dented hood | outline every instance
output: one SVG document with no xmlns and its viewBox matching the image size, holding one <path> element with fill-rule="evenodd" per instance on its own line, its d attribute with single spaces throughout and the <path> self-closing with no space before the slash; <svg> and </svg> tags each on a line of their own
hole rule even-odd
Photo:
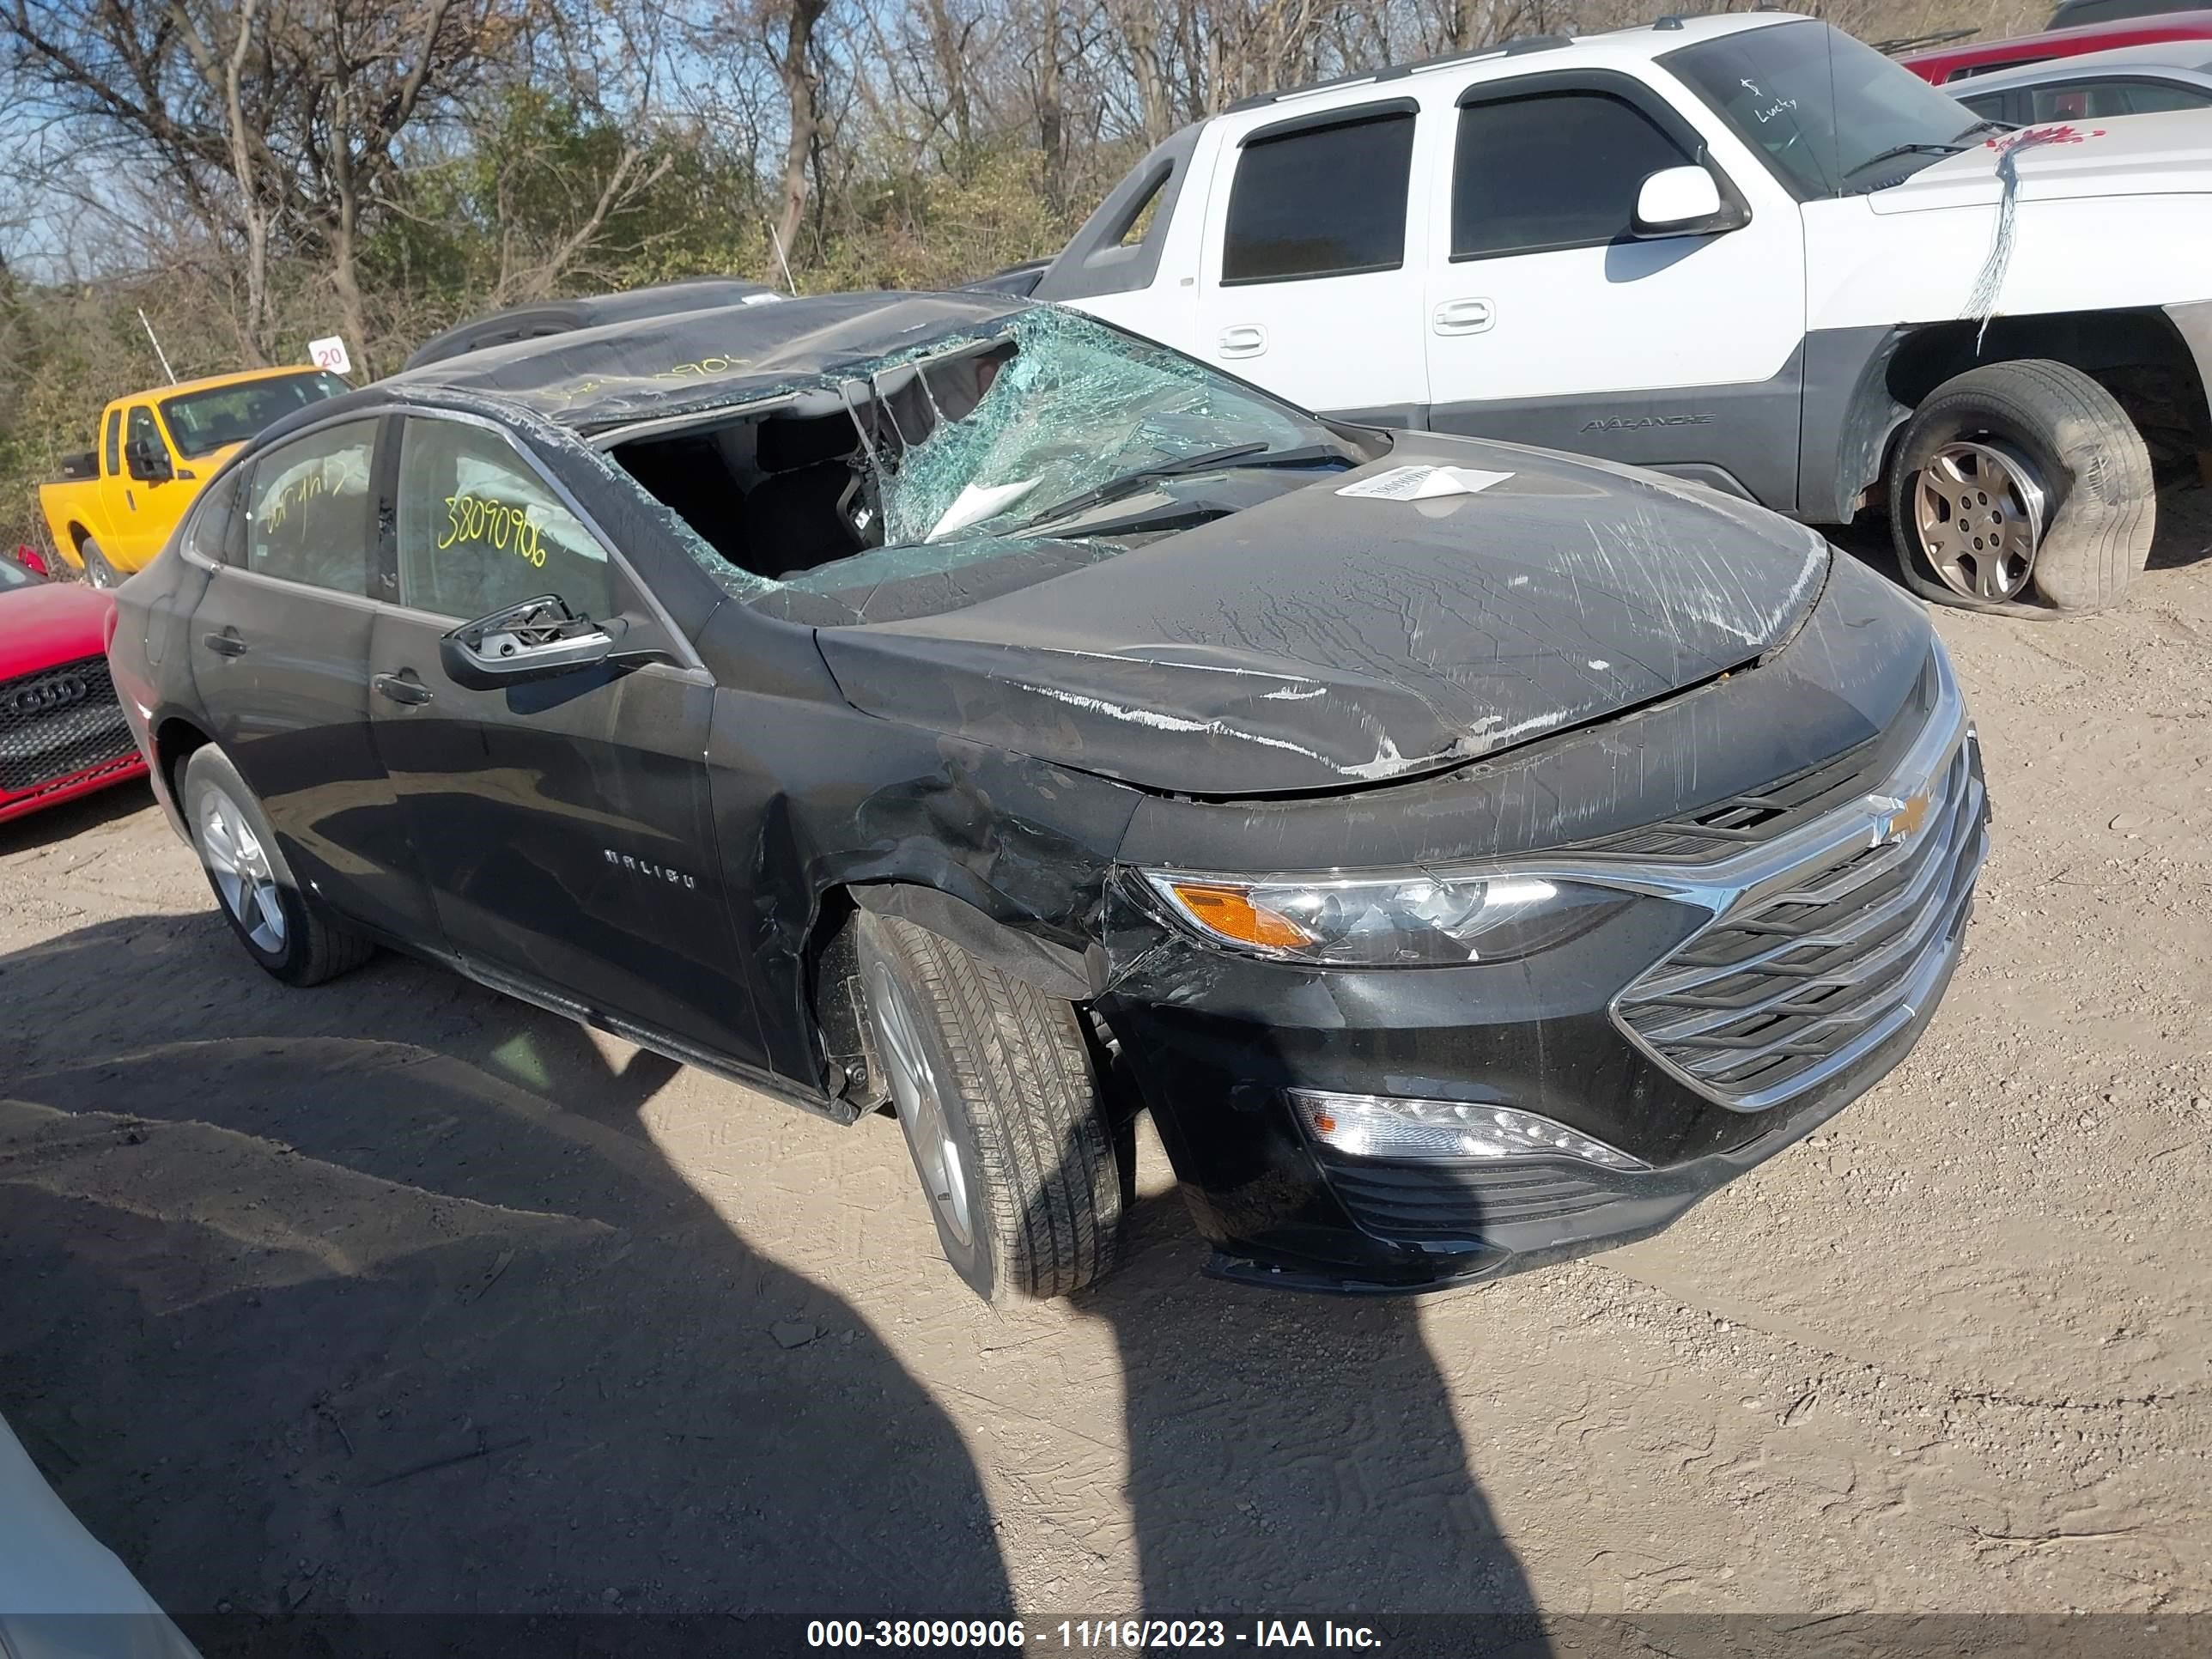
<svg viewBox="0 0 2212 1659">
<path fill-rule="evenodd" d="M 1830 555 L 1819 536 L 1763 511 L 1674 481 L 1530 450 L 1425 436 L 1403 438 L 1390 457 L 1153 544 L 946 615 L 819 631 L 821 652 L 848 700 L 866 712 L 1168 793 L 1233 798 L 1346 788 L 1445 767 L 1660 698 L 1747 662 L 1784 638 L 1819 594 Z M 1510 474 L 1476 493 L 1420 501 L 1346 497 L 1346 483 L 1412 465 L 1442 465 Z"/>
</svg>

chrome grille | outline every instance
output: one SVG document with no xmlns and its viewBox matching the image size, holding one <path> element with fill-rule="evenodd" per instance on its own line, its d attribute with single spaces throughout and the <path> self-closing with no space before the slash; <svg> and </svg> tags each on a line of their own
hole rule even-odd
<svg viewBox="0 0 2212 1659">
<path fill-rule="evenodd" d="M 0 682 L 0 794 L 13 795 L 136 752 L 136 742 L 116 695 L 105 658 L 94 656 Z"/>
<path fill-rule="evenodd" d="M 1833 1075 L 1911 1023 L 1946 974 L 1986 848 L 1984 795 L 1975 744 L 1954 702 L 1954 730 L 1923 733 L 1948 739 L 1931 771 L 1893 778 L 1887 791 L 1834 815 L 1843 833 L 1814 837 L 1802 859 L 1732 894 L 1712 923 L 1616 999 L 1614 1016 L 1644 1048 L 1693 1086 L 1738 1110 L 1773 1106 Z"/>
</svg>

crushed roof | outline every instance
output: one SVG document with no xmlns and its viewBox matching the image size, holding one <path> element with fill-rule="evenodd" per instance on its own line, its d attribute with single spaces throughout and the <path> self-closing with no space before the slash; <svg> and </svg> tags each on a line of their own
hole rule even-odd
<svg viewBox="0 0 2212 1659">
<path fill-rule="evenodd" d="M 578 432 L 591 433 L 738 401 L 793 386 L 829 382 L 946 331 L 992 324 L 1028 308 L 1028 302 L 984 293 L 857 293 L 729 306 L 616 323 L 478 350 L 396 375 L 375 388 L 387 394 L 434 398 L 441 392 L 513 403 Z"/>
</svg>

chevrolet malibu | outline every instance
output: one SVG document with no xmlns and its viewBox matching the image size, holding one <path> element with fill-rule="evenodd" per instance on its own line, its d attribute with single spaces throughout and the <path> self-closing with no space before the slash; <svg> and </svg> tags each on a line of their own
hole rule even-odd
<svg viewBox="0 0 2212 1659">
<path fill-rule="evenodd" d="M 1899 1060 L 1927 1024 L 1957 960 L 1988 820 L 1975 734 L 1943 651 L 1917 607 L 1806 529 L 1697 486 L 1536 450 L 1332 423 L 1078 313 L 974 295 L 826 296 L 620 323 L 468 355 L 301 411 L 228 465 L 152 567 L 122 589 L 112 671 L 161 794 L 244 949 L 270 974 L 306 987 L 391 945 L 840 1122 L 896 1117 L 950 1264 L 989 1299 L 1069 1293 L 1111 1267 L 1139 1112 L 1149 1111 L 1221 1274 L 1316 1290 L 1405 1291 L 1465 1282 L 1649 1232 L 1834 1114 Z"/>
</svg>

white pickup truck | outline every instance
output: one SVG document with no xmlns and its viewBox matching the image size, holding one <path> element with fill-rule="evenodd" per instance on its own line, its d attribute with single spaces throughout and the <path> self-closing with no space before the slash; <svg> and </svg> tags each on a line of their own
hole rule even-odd
<svg viewBox="0 0 2212 1659">
<path fill-rule="evenodd" d="M 1536 443 L 1674 473 L 1814 523 L 1843 522 L 1867 506 L 1887 509 L 1907 581 L 1927 598 L 2046 615 L 2109 605 L 2148 558 L 2154 523 L 2153 466 L 2190 469 L 2212 445 L 2212 119 L 2198 111 L 2014 131 L 1985 121 L 1875 51 L 1813 19 L 1759 12 L 1679 20 L 1571 40 L 1552 36 L 1258 98 L 1176 133 L 1144 160 L 1036 279 L 1034 297 L 1078 306 L 1340 418 Z"/>
</svg>

